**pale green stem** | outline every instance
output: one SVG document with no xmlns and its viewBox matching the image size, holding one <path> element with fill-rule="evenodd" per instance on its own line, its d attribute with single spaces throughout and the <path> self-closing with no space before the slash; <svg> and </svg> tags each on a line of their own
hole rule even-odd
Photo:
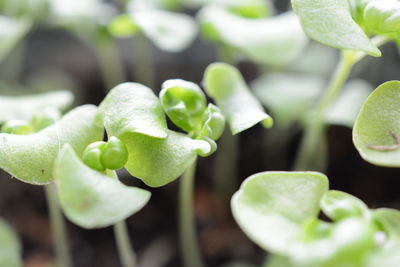
<svg viewBox="0 0 400 267">
<path fill-rule="evenodd" d="M 52 235 L 53 239 L 56 264 L 57 267 L 71 267 L 72 263 L 69 252 L 68 247 L 68 243 L 66 231 L 65 222 L 59 204 L 59 202 L 55 186 L 55 184 L 51 184 L 44 186 L 49 213 Z"/>
<path fill-rule="evenodd" d="M 123 66 L 121 57 L 119 53 L 116 41 L 108 38 L 101 38 L 94 44 L 96 55 L 98 61 L 102 79 L 107 92 L 118 84 L 126 81 L 126 77 Z"/>
<path fill-rule="evenodd" d="M 220 139 L 218 143 L 218 148 L 216 157 L 215 162 L 215 180 L 216 190 L 217 194 L 221 201 L 225 206 L 229 207 L 230 199 L 235 191 L 237 190 L 237 179 L 238 174 L 237 163 L 238 159 L 239 135 L 232 135 L 229 129 L 226 129 Z"/>
<path fill-rule="evenodd" d="M 125 267 L 135 267 L 136 265 L 136 256 L 133 249 L 129 238 L 129 234 L 126 225 L 125 221 L 120 221 L 113 226 L 114 228 L 114 234 L 116 239 L 117 247 L 122 266 Z"/>
<path fill-rule="evenodd" d="M 117 246 L 118 253 L 123 267 L 136 267 L 136 256 L 132 245 L 130 241 L 129 234 L 126 224 L 125 219 L 113 225 L 113 228 Z M 107 169 L 106 172 L 107 175 L 115 179 L 119 179 L 118 178 L 116 171 Z"/>
<path fill-rule="evenodd" d="M 218 149 L 216 153 L 215 166 L 215 181 L 216 193 L 220 200 L 225 206 L 229 207 L 230 199 L 237 188 L 237 181 L 238 171 L 237 164 L 239 145 L 239 135 L 232 135 L 232 133 L 227 126 L 218 143 Z M 220 61 L 234 66 L 237 65 L 236 57 L 234 49 L 225 45 L 220 45 L 217 47 L 218 51 L 218 58 Z"/>
<path fill-rule="evenodd" d="M 139 35 L 134 37 L 132 42 L 133 48 L 133 55 L 135 60 L 133 65 L 133 72 L 134 80 L 147 86 L 151 88 L 155 88 L 155 76 L 154 63 L 152 51 L 150 43 L 144 35 L 139 34 Z"/>
<path fill-rule="evenodd" d="M 356 63 L 366 56 L 365 52 L 346 51 L 342 51 L 341 58 L 336 68 L 333 76 L 324 95 L 315 110 L 315 115 L 309 123 L 308 127 L 304 133 L 296 159 L 294 167 L 295 170 L 314 170 L 325 171 L 320 168 L 316 168 L 315 164 L 320 156 L 318 152 L 319 147 L 323 145 L 321 142 L 325 133 L 325 122 L 326 113 L 329 108 L 336 99 L 348 77 L 354 64 Z M 372 40 L 374 44 L 378 46 L 382 45 L 388 41 L 388 39 L 384 37 L 378 36 Z"/>
<path fill-rule="evenodd" d="M 195 216 L 193 211 L 194 185 L 194 180 L 196 165 L 196 159 L 191 165 L 185 172 L 180 179 L 179 204 L 179 225 L 180 243 L 181 253 L 183 260 L 183 265 L 186 267 L 204 267 L 203 259 L 202 259 L 196 235 Z"/>
</svg>

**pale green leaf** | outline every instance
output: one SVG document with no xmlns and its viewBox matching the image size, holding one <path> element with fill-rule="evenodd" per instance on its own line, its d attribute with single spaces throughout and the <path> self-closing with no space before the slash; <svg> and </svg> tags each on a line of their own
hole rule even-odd
<svg viewBox="0 0 400 267">
<path fill-rule="evenodd" d="M 0 266 L 15 267 L 19 267 L 23 266 L 22 262 L 21 253 L 21 246 L 17 236 L 13 230 L 4 220 L 0 219 Z"/>
<path fill-rule="evenodd" d="M 299 240 L 301 233 L 301 224 L 310 218 L 314 218 L 318 215 L 319 209 L 319 203 L 322 196 L 328 189 L 328 180 L 323 174 L 314 172 L 263 172 L 251 176 L 244 181 L 239 191 L 233 196 L 231 204 L 234 217 L 241 228 L 247 235 L 252 240 L 264 249 L 274 253 L 278 253 L 287 254 L 294 241 Z"/>
<path fill-rule="evenodd" d="M 166 139 L 153 138 L 142 134 L 134 133 L 126 133 L 118 137 L 125 143 L 128 149 L 129 155 L 125 168 L 134 176 L 142 180 L 146 184 L 153 187 L 159 187 L 168 184 L 177 178 L 191 165 L 198 155 L 208 154 L 211 150 L 211 145 L 205 141 L 192 139 L 183 134 L 172 131 L 168 131 L 168 135 Z"/>
<path fill-rule="evenodd" d="M 125 133 L 139 133 L 158 138 L 167 138 L 167 128 L 165 116 L 159 100 L 155 95 L 152 90 L 145 86 L 137 83 L 124 83 L 113 88 L 99 106 L 98 113 L 98 121 L 103 123 L 109 136 L 114 136 L 119 137 Z"/>
<path fill-rule="evenodd" d="M 160 49 L 170 52 L 179 52 L 185 49 L 193 42 L 196 37 L 198 29 L 197 30 L 197 25 L 193 18 L 185 14 L 176 13 L 162 10 L 142 10 L 131 13 L 133 20 L 147 37 Z"/>
<path fill-rule="evenodd" d="M 272 119 L 264 110 L 259 102 L 252 94 L 239 71 L 234 67 L 224 63 L 213 63 L 207 67 L 204 76 L 204 83 L 207 94 L 215 100 L 222 113 L 225 117 L 233 134 L 239 133 L 251 127 L 260 122 L 263 122 L 264 126 L 271 127 L 273 123 Z"/>
<path fill-rule="evenodd" d="M 359 218 L 367 217 L 369 214 L 368 208 L 364 202 L 357 198 L 349 194 L 339 191 L 331 190 L 322 197 L 321 202 L 321 208 L 325 215 L 326 215 L 331 219 L 335 221 L 343 219 L 349 217 L 361 217 Z"/>
<path fill-rule="evenodd" d="M 334 103 L 330 106 L 327 112 L 326 121 L 327 123 L 335 125 L 340 125 L 352 128 L 359 112 L 363 104 L 372 90 L 373 88 L 370 84 L 365 81 L 361 80 L 350 80 L 344 87 L 341 94 L 337 98 Z"/>
<path fill-rule="evenodd" d="M 386 239 L 391 242 L 400 242 L 400 211 L 394 209 L 382 208 L 381 208 L 374 211 L 373 212 L 373 217 L 374 219 L 386 234 Z"/>
<path fill-rule="evenodd" d="M 35 113 L 40 112 L 45 108 L 52 107 L 61 110 L 65 110 L 73 101 L 74 97 L 71 92 L 67 91 L 55 91 L 51 92 L 39 94 L 19 96 L 0 96 L 0 123 L 9 120 L 30 120 Z"/>
<path fill-rule="evenodd" d="M 251 87 L 258 98 L 272 113 L 278 126 L 284 128 L 288 127 L 303 116 L 305 112 L 311 109 L 315 104 L 324 86 L 324 80 L 321 76 L 298 74 L 272 73 L 260 77 L 253 81 Z"/>
<path fill-rule="evenodd" d="M 87 229 L 107 227 L 127 218 L 142 209 L 150 199 L 150 192 L 139 188 L 126 186 L 117 179 L 100 172 L 92 169 L 84 164 L 73 150 L 71 146 L 65 145 L 57 158 L 54 174 L 61 206 L 65 214 L 71 221 L 80 226 Z"/>
<path fill-rule="evenodd" d="M 130 0 L 127 5 L 127 9 L 130 11 L 138 11 L 148 9 L 159 9 L 176 10 L 180 9 L 182 4 L 183 0 Z"/>
<path fill-rule="evenodd" d="M 18 18 L 9 17 L 0 15 L 0 61 L 16 46 L 21 39 L 25 37 L 32 25 L 32 20 L 25 18 L 16 19 Z"/>
<path fill-rule="evenodd" d="M 313 39 L 326 45 L 342 49 L 349 49 L 358 51 L 362 51 L 372 56 L 380 56 L 381 53 L 377 47 L 373 45 L 371 41 L 352 18 L 348 0 L 292 0 L 292 4 L 293 8 L 300 18 L 301 23 L 305 32 Z"/>
<path fill-rule="evenodd" d="M 363 21 L 364 25 L 367 30 L 375 34 L 391 34 L 400 33 L 400 2 L 397 0 L 378 0 L 374 1 L 370 1 L 364 8 Z"/>
<path fill-rule="evenodd" d="M 53 167 L 55 159 L 62 146 L 67 143 L 71 145 L 76 152 L 80 155 L 88 144 L 103 139 L 103 127 L 96 126 L 94 120 L 97 109 L 92 105 L 85 105 L 76 108 L 68 113 L 62 118 L 54 124 L 36 133 L 28 135 L 0 134 L 0 167 L 9 173 L 14 177 L 20 180 L 28 183 L 41 185 L 50 183 L 53 178 Z"/>
<path fill-rule="evenodd" d="M 235 15 L 220 7 L 214 6 L 208 6 L 201 10 L 198 17 L 201 23 L 208 25 L 213 29 L 222 42 L 238 49 L 252 60 L 258 63 L 280 66 L 285 65 L 291 62 L 301 55 L 308 43 L 308 39 L 303 32 L 297 17 L 291 12 L 286 13 L 269 18 L 261 19 L 251 19 L 245 18 Z"/>
<path fill-rule="evenodd" d="M 353 131 L 353 141 L 362 158 L 371 163 L 382 166 L 395 167 L 400 167 L 400 149 L 396 148 L 397 138 L 400 134 L 400 125 L 399 121 L 400 113 L 400 81 L 389 81 L 379 86 L 368 98 L 362 107 L 360 112 L 356 120 Z"/>
</svg>

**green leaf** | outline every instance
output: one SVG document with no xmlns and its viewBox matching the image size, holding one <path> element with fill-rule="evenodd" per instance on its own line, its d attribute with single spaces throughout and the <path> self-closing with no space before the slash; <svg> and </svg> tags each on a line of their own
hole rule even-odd
<svg viewBox="0 0 400 267">
<path fill-rule="evenodd" d="M 21 253 L 21 245 L 16 234 L 15 234 L 13 230 L 4 220 L 0 219 L 0 266 L 15 267 L 19 267 L 23 266 L 22 262 Z"/>
<path fill-rule="evenodd" d="M 224 63 L 213 63 L 207 67 L 204 76 L 204 83 L 207 94 L 214 99 L 221 110 L 227 121 L 233 134 L 239 133 L 249 128 L 262 121 L 265 127 L 271 127 L 273 123 L 273 119 L 269 115 L 265 113 L 261 105 L 251 93 L 239 71 L 232 66 Z"/>
<path fill-rule="evenodd" d="M 374 34 L 391 34 L 400 33 L 400 2 L 397 0 L 380 0 L 376 1 L 368 1 L 368 4 L 364 7 L 363 22 L 366 29 Z"/>
<path fill-rule="evenodd" d="M 368 217 L 369 213 L 368 207 L 359 199 L 349 194 L 339 191 L 331 190 L 322 197 L 321 202 L 321 208 L 324 213 L 331 219 L 335 221 L 341 220 L 350 217 L 359 217 L 361 218 Z"/>
<path fill-rule="evenodd" d="M 252 82 L 251 87 L 258 98 L 272 113 L 278 126 L 285 128 L 290 126 L 314 106 L 324 86 L 324 80 L 321 76 L 298 74 L 273 73 L 264 75 Z"/>
<path fill-rule="evenodd" d="M 50 183 L 53 178 L 53 167 L 56 156 L 63 145 L 69 143 L 80 156 L 86 146 L 93 142 L 103 138 L 103 128 L 95 125 L 94 118 L 97 110 L 95 106 L 91 105 L 85 105 L 76 108 L 68 113 L 61 119 L 54 124 L 37 133 L 28 135 L 0 134 L 0 167 L 21 181 L 33 184 L 41 185 Z"/>
<path fill-rule="evenodd" d="M 82 227 L 87 229 L 107 227 L 127 218 L 142 209 L 150 199 L 150 192 L 139 188 L 126 186 L 117 179 L 91 169 L 82 162 L 74 151 L 72 147 L 66 144 L 60 153 L 55 164 L 55 180 L 62 209 L 69 220 Z"/>
<path fill-rule="evenodd" d="M 252 240 L 264 249 L 274 253 L 287 254 L 294 241 L 300 240 L 301 232 L 301 224 L 308 220 L 317 216 L 319 211 L 319 203 L 322 196 L 328 189 L 328 180 L 323 174 L 314 172 L 263 172 L 251 176 L 244 181 L 239 191 L 234 194 L 231 204 L 234 217 L 241 228 L 248 236 Z"/>
<path fill-rule="evenodd" d="M 18 18 L 8 17 L 0 15 L 0 63 L 18 43 L 22 39 L 23 39 L 30 29 L 32 25 L 32 20 L 25 18 L 16 19 Z"/>
<path fill-rule="evenodd" d="M 118 16 L 112 20 L 110 24 L 108 26 L 108 30 L 111 34 L 112 35 L 116 37 L 128 37 L 136 35 L 139 31 L 139 27 L 134 23 L 130 15 L 125 14 L 121 14 L 123 15 Z"/>
<path fill-rule="evenodd" d="M 382 55 L 377 47 L 373 45 L 367 36 L 352 18 L 348 0 L 292 0 L 292 5 L 295 12 L 299 15 L 301 23 L 305 32 L 313 39 L 326 45 L 342 49 L 349 49 L 358 51 L 362 51 L 372 56 L 378 57 Z"/>
<path fill-rule="evenodd" d="M 374 248 L 374 226 L 369 222 L 359 218 L 352 217 L 330 224 L 325 223 L 328 228 L 324 229 L 325 233 L 321 238 L 307 242 L 298 243 L 291 252 L 291 258 L 296 264 L 296 266 L 316 266 L 320 267 L 343 266 L 348 266 L 355 267 L 364 266 L 368 255 Z"/>
<path fill-rule="evenodd" d="M 145 35 L 160 49 L 170 52 L 179 52 L 187 48 L 195 39 L 198 31 L 197 26 L 193 18 L 187 15 L 183 14 L 159 10 L 140 10 L 132 13 L 131 15 L 134 21 Z"/>
<path fill-rule="evenodd" d="M 33 95 L 17 96 L 0 96 L 0 123 L 9 120 L 30 120 L 35 113 L 40 112 L 44 109 L 49 107 L 53 107 L 57 109 L 64 110 L 72 103 L 74 97 L 71 92 L 67 91 L 55 91 L 51 92 Z"/>
<path fill-rule="evenodd" d="M 198 138 L 208 137 L 213 140 L 218 140 L 222 135 L 224 131 L 225 127 L 225 119 L 220 110 L 218 107 L 210 103 L 205 111 L 202 116 L 203 118 L 204 123 L 197 137 Z"/>
<path fill-rule="evenodd" d="M 392 209 L 386 208 L 379 208 L 381 209 L 374 210 L 373 213 L 373 218 L 382 229 L 385 232 L 387 241 L 397 243 L 395 242 L 400 242 L 400 211 Z"/>
<path fill-rule="evenodd" d="M 307 44 L 308 39 L 303 32 L 296 16 L 291 12 L 265 19 L 249 19 L 237 16 L 220 7 L 214 6 L 209 6 L 202 9 L 199 14 L 198 18 L 203 26 L 214 32 L 213 35 L 222 42 L 238 49 L 253 61 L 263 64 L 268 64 L 276 66 L 282 66 L 291 62 L 301 55 Z"/>
<path fill-rule="evenodd" d="M 326 122 L 330 124 L 336 125 L 340 125 L 352 128 L 359 112 L 363 104 L 372 90 L 372 86 L 365 81 L 361 80 L 350 80 L 344 87 L 341 94 L 337 98 L 327 111 Z"/>
<path fill-rule="evenodd" d="M 168 80 L 163 83 L 159 96 L 163 108 L 165 112 L 174 124 L 185 131 L 190 132 L 194 130 L 198 130 L 202 125 L 201 117 L 206 108 L 206 99 L 204 93 L 197 84 L 188 81 L 177 79 L 171 79 L 173 80 Z"/>
<path fill-rule="evenodd" d="M 183 134 L 177 133 L 173 131 L 168 131 L 168 135 L 166 139 L 153 138 L 142 134 L 132 133 L 126 133 L 118 137 L 127 145 L 129 156 L 125 168 L 134 176 L 141 179 L 146 185 L 154 187 L 159 187 L 167 184 L 178 178 L 192 163 L 196 159 L 197 155 L 206 155 L 211 151 L 211 147 L 209 143 L 205 141 L 192 139 Z"/>
<path fill-rule="evenodd" d="M 364 104 L 356 120 L 353 131 L 353 141 L 362 158 L 373 164 L 390 167 L 400 167 L 400 149 L 397 148 L 397 138 L 400 133 L 400 125 L 397 120 L 400 116 L 400 81 L 390 81 L 379 86 L 368 98 Z"/>
<path fill-rule="evenodd" d="M 158 138 L 167 138 L 167 128 L 165 116 L 158 98 L 155 95 L 152 90 L 145 86 L 137 83 L 122 83 L 111 90 L 99 106 L 97 120 L 103 122 L 109 136 L 114 136 L 119 137 L 125 133 L 139 133 Z"/>
</svg>

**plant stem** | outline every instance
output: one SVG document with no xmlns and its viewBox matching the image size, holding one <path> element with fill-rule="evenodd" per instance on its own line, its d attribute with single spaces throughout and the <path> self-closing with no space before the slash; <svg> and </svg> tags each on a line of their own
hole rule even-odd
<svg viewBox="0 0 400 267">
<path fill-rule="evenodd" d="M 44 185 L 46 195 L 47 205 L 48 205 L 51 228 L 53 239 L 55 252 L 56 262 L 56 267 L 71 267 L 72 263 L 68 249 L 68 244 L 65 223 L 59 204 L 58 198 L 55 186 L 55 184 L 50 184 L 45 186 Z"/>
<path fill-rule="evenodd" d="M 108 38 L 100 37 L 96 38 L 94 46 L 101 74 L 102 79 L 107 92 L 120 83 L 126 81 L 124 70 L 121 58 L 119 54 L 116 41 Z"/>
<path fill-rule="evenodd" d="M 316 162 L 322 157 L 318 151 L 323 145 L 325 130 L 325 119 L 327 110 L 335 100 L 348 77 L 354 64 L 356 63 L 366 56 L 365 52 L 360 52 L 345 50 L 341 52 L 341 57 L 326 91 L 316 108 L 314 116 L 310 122 L 303 136 L 298 154 L 297 154 L 294 167 L 295 170 L 315 170 L 324 171 L 325 167 L 323 166 L 316 166 Z M 389 39 L 381 36 L 377 36 L 371 40 L 378 47 L 386 43 Z"/>
<path fill-rule="evenodd" d="M 189 267 L 203 267 L 204 265 L 200 252 L 196 236 L 195 219 L 194 220 L 193 203 L 194 179 L 196 164 L 196 159 L 191 165 L 185 172 L 180 179 L 179 206 L 179 219 L 180 243 L 184 266 Z"/>
<path fill-rule="evenodd" d="M 218 146 L 217 154 L 215 160 L 215 181 L 216 191 L 218 196 L 225 207 L 229 208 L 230 200 L 233 194 L 237 189 L 237 174 L 238 170 L 237 168 L 239 141 L 239 135 L 232 135 L 229 129 L 226 129 L 220 139 Z"/>
<path fill-rule="evenodd" d="M 228 127 L 226 127 L 218 143 L 218 147 L 215 160 L 215 186 L 216 194 L 223 205 L 229 209 L 230 199 L 237 188 L 237 181 L 238 171 L 237 164 L 239 145 L 239 135 L 233 135 Z M 218 53 L 218 59 L 222 62 L 235 66 L 237 65 L 235 50 L 233 48 L 226 45 L 217 45 Z"/>
<path fill-rule="evenodd" d="M 154 64 L 152 52 L 151 45 L 144 35 L 140 34 L 134 37 L 132 42 L 133 46 L 134 65 L 133 68 L 133 77 L 135 81 L 143 84 L 151 88 L 155 89 L 155 77 Z"/>
<path fill-rule="evenodd" d="M 136 256 L 133 249 L 129 238 L 129 234 L 126 225 L 125 221 L 124 220 L 119 222 L 114 225 L 114 232 L 116 240 L 118 252 L 121 262 L 123 267 L 135 267 L 136 265 Z"/>
</svg>

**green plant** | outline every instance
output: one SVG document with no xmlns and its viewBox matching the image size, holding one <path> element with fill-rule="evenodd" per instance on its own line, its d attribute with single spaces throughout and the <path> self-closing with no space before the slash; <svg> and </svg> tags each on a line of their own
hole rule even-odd
<svg viewBox="0 0 400 267">
<path fill-rule="evenodd" d="M 342 49 L 341 61 L 339 63 L 324 95 L 319 102 L 315 109 L 315 116 L 306 131 L 298 154 L 295 169 L 304 170 L 313 168 L 313 163 L 316 159 L 316 155 L 319 155 L 318 148 L 322 146 L 323 134 L 325 130 L 324 121 L 328 113 L 328 109 L 332 104 L 340 91 L 350 72 L 354 64 L 361 60 L 365 55 L 380 56 L 379 46 L 387 42 L 392 40 L 396 41 L 398 29 L 396 31 L 395 12 L 398 7 L 398 1 L 392 1 L 385 2 L 377 1 L 352 1 L 350 6 L 349 1 L 330 1 L 327 3 L 322 1 L 306 0 L 293 0 L 292 5 L 295 11 L 299 16 L 304 30 L 310 37 L 323 44 Z M 331 6 L 329 9 L 323 8 L 327 5 Z M 386 7 L 391 7 L 388 12 Z"/>
<path fill-rule="evenodd" d="M 253 175 L 245 180 L 240 189 L 232 199 L 232 209 L 234 217 L 244 232 L 257 244 L 264 249 L 283 258 L 279 264 L 273 265 L 273 260 L 270 266 L 396 266 L 399 260 L 397 252 L 400 244 L 399 234 L 400 218 L 400 212 L 396 210 L 383 208 L 370 211 L 363 202 L 355 197 L 343 192 L 334 190 L 328 191 L 328 181 L 325 175 L 315 172 L 264 172 Z M 321 210 L 332 222 L 323 221 L 317 217 Z"/>
</svg>

